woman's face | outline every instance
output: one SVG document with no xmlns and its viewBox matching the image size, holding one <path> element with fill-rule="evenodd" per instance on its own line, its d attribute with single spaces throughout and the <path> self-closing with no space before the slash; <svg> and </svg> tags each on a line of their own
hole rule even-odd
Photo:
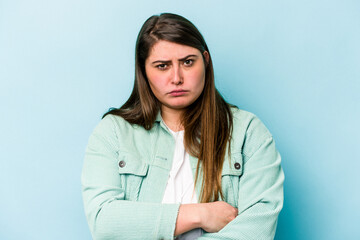
<svg viewBox="0 0 360 240">
<path fill-rule="evenodd" d="M 175 110 L 182 110 L 194 102 L 199 97 L 203 90 L 205 82 L 205 65 L 202 54 L 198 49 L 191 47 L 167 41 L 159 40 L 151 49 L 148 57 L 145 62 L 145 68 L 147 77 L 152 91 L 156 97 L 162 104 L 162 110 L 167 110 L 163 108 Z M 203 53 L 207 62 L 209 57 L 207 52 Z"/>
</svg>

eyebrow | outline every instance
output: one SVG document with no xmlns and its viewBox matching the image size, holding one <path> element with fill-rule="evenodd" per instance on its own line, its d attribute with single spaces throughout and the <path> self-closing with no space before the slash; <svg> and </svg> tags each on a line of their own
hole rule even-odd
<svg viewBox="0 0 360 240">
<path fill-rule="evenodd" d="M 197 58 L 199 56 L 192 54 L 188 55 L 185 57 L 177 60 L 181 61 L 184 61 L 188 58 L 193 57 Z M 169 63 L 172 61 L 168 60 L 157 60 L 153 62 L 152 63 L 152 64 L 161 63 Z"/>
</svg>

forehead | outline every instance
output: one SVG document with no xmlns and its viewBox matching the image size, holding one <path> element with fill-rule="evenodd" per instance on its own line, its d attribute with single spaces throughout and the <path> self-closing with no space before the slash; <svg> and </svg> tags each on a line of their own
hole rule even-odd
<svg viewBox="0 0 360 240">
<path fill-rule="evenodd" d="M 201 55 L 200 51 L 198 49 L 188 46 L 162 40 L 161 40 L 157 42 L 156 42 L 149 52 L 148 60 L 160 60 L 158 59 L 165 60 L 176 59 L 180 59 L 189 55 Z"/>
</svg>

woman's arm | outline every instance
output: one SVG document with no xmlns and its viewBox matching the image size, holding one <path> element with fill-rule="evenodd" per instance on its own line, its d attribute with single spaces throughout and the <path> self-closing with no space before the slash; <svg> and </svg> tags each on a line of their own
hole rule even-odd
<svg viewBox="0 0 360 240">
<path fill-rule="evenodd" d="M 206 233 L 198 240 L 220 239 L 257 240 L 259 239 L 266 240 L 274 239 L 277 223 L 278 215 L 283 205 L 283 187 L 284 175 L 280 164 L 281 159 L 271 135 L 259 119 L 253 117 L 248 127 L 243 148 L 243 174 L 239 181 L 238 216 L 217 233 Z"/>
<path fill-rule="evenodd" d="M 238 210 L 225 202 L 221 201 L 209 203 L 188 204 L 184 204 L 180 206 L 176 224 L 175 232 L 175 236 L 191 230 L 195 228 L 201 228 L 208 232 L 217 232 L 220 230 L 231 221 L 238 215 Z"/>
</svg>

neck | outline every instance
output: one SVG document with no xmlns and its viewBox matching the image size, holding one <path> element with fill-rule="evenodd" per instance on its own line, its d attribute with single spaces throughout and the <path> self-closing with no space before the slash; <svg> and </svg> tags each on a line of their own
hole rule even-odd
<svg viewBox="0 0 360 240">
<path fill-rule="evenodd" d="M 184 110 L 171 109 L 167 107 L 163 106 L 161 108 L 161 112 L 162 118 L 167 126 L 173 131 L 175 132 L 179 131 L 184 130 L 184 129 L 181 123 L 181 116 Z"/>
</svg>

